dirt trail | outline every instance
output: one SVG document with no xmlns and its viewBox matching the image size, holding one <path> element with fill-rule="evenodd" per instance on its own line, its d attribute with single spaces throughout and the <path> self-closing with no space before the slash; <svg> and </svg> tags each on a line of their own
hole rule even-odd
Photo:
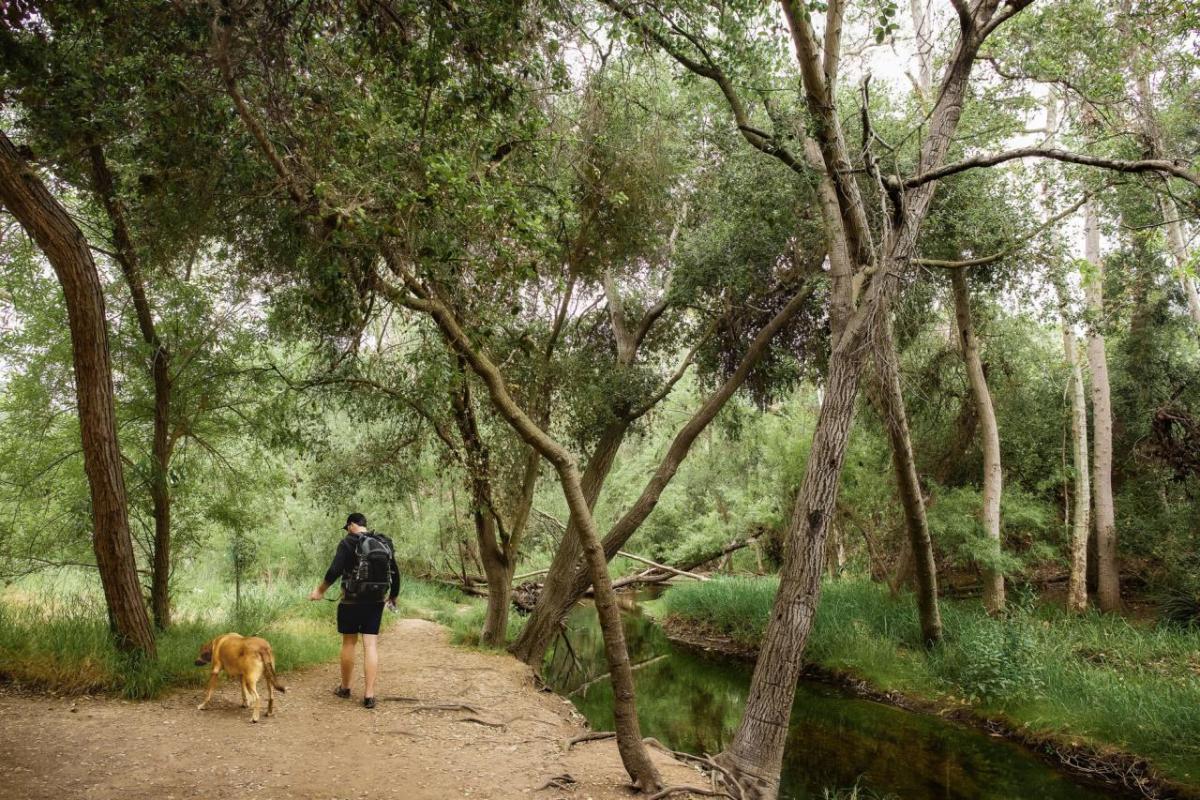
<svg viewBox="0 0 1200 800">
<path fill-rule="evenodd" d="M 202 798 L 319 798 L 323 800 L 370 798 L 590 798 L 600 800 L 631 797 L 613 741 L 582 744 L 567 752 L 565 742 L 585 731 L 567 700 L 535 689 L 528 668 L 506 655 L 469 651 L 450 646 L 445 628 L 420 620 L 401 620 L 380 637 L 379 707 L 370 712 L 361 706 L 361 679 L 352 700 L 340 700 L 330 693 L 338 681 L 336 663 L 281 676 L 289 691 L 277 696 L 276 715 L 253 726 L 233 683 L 223 680 L 207 712 L 198 712 L 199 689 L 178 690 L 157 701 L 129 702 L 106 698 L 61 698 L 0 693 L 0 796 L 8 800 L 118 800 Z M 651 749 L 667 783 L 702 783 L 701 775 Z M 567 789 L 538 789 L 553 777 L 569 773 L 578 783 Z M 419 704 L 463 703 L 478 710 L 413 710 Z M 415 702 L 382 700 L 389 697 L 417 698 Z"/>
</svg>

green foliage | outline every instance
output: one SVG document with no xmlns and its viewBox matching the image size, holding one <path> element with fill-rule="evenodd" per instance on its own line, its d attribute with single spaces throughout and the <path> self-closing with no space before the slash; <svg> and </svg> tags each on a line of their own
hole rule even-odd
<svg viewBox="0 0 1200 800">
<path fill-rule="evenodd" d="M 953 632 L 954 644 L 942 658 L 935 660 L 935 671 L 960 694 L 972 702 L 990 703 L 1018 696 L 1036 698 L 1043 688 L 1037 665 L 1037 643 L 1026 625 L 984 623 L 963 625 Z"/>
<path fill-rule="evenodd" d="M 1163 600 L 1161 606 L 1162 617 L 1165 622 L 1185 628 L 1200 629 L 1200 592 L 1178 589 L 1167 595 Z"/>
</svg>

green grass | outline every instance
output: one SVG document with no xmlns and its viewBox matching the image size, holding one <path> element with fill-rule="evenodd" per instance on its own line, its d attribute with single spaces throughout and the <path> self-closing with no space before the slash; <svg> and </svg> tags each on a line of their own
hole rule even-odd
<svg viewBox="0 0 1200 800">
<path fill-rule="evenodd" d="M 158 658 L 150 662 L 118 652 L 113 645 L 102 605 L 92 594 L 64 595 L 47 592 L 8 594 L 0 605 L 0 661 L 3 677 L 23 684 L 69 693 L 110 692 L 133 698 L 154 697 L 170 686 L 200 684 L 206 676 L 193 663 L 201 643 L 232 630 L 247 635 L 262 635 L 270 639 L 280 672 L 337 657 L 338 638 L 329 635 L 331 611 L 329 605 L 308 602 L 298 586 L 277 586 L 275 590 L 247 589 L 239 610 L 231 603 L 201 606 L 192 598 L 176 610 L 175 624 L 157 636 Z"/>
<path fill-rule="evenodd" d="M 1132 623 L 1118 616 L 1091 614 L 1075 617 L 1048 606 L 1025 602 L 1001 619 L 988 618 L 977 601 L 943 601 L 944 642 L 929 652 L 922 648 L 912 596 L 891 599 L 885 587 L 861 579 L 843 579 L 826 583 L 806 657 L 826 668 L 852 674 L 885 691 L 893 690 L 941 701 L 966 702 L 985 713 L 999 715 L 1038 734 L 1144 756 L 1170 778 L 1200 786 L 1200 631 Z M 747 645 L 757 646 L 765 629 L 778 580 L 734 578 L 674 586 L 660 599 L 660 613 L 695 623 Z"/>
<path fill-rule="evenodd" d="M 465 595 L 455 588 L 439 584 L 406 579 L 402 586 L 401 595 L 398 599 L 398 606 L 402 616 L 431 620 L 449 628 L 452 642 L 458 645 L 475 648 L 482 647 L 480 639 L 486 614 L 486 603 L 480 598 Z M 524 624 L 524 618 L 510 610 L 506 641 L 513 640 Z"/>
<path fill-rule="evenodd" d="M 280 673 L 337 658 L 340 642 L 334 628 L 334 603 L 307 601 L 311 585 L 295 583 L 275 583 L 272 587 L 254 586 L 244 588 L 240 609 L 235 607 L 232 590 L 221 588 L 221 582 L 202 580 L 193 588 L 182 587 L 177 594 L 174 625 L 157 636 L 158 659 L 149 662 L 117 652 L 110 637 L 102 601 L 92 586 L 70 578 L 59 581 L 29 581 L 0 595 L 0 678 L 23 685 L 64 693 L 107 692 L 131 698 L 151 698 L 174 686 L 202 685 L 207 675 L 193 663 L 201 644 L 227 631 L 269 638 Z M 398 602 L 401 614 L 444 621 L 451 619 L 463 601 L 458 591 L 421 581 L 404 580 Z M 393 619 L 385 614 L 385 627 Z"/>
</svg>

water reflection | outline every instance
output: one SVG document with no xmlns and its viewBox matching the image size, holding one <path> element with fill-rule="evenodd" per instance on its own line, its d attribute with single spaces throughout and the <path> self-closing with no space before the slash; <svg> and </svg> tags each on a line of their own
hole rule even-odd
<svg viewBox="0 0 1200 800">
<path fill-rule="evenodd" d="M 877 795 L 908 799 L 933 798 L 944 800 L 1031 798 L 1066 800 L 1114 797 L 1105 788 L 1083 785 L 1057 772 L 1015 744 L 927 715 L 915 714 L 850 696 L 823 684 L 801 683 L 793 709 L 783 775 L 782 797 L 800 799 L 823 797 L 824 790 L 858 785 Z M 625 614 L 625 632 L 635 673 L 642 730 L 672 748 L 697 753 L 716 753 L 724 748 L 739 722 L 752 667 L 737 660 L 704 654 L 672 644 L 636 606 Z M 611 686 L 607 678 L 595 679 L 606 673 L 600 634 L 592 608 L 579 608 L 567 622 L 571 649 L 560 640 L 548 657 L 544 674 L 556 691 L 568 696 L 596 730 L 612 730 Z"/>
</svg>

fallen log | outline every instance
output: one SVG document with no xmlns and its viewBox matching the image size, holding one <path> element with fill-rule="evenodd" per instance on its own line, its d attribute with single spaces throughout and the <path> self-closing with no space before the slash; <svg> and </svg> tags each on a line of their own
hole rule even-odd
<svg viewBox="0 0 1200 800">
<path fill-rule="evenodd" d="M 649 569 L 636 574 L 616 579 L 613 582 L 614 589 L 618 589 L 634 585 L 650 585 L 662 583 L 668 581 L 676 576 L 671 573 Z"/>
<path fill-rule="evenodd" d="M 520 582 L 532 577 L 548 573 L 550 568 L 541 569 L 519 575 L 515 575 L 512 579 L 514 583 Z"/>
<path fill-rule="evenodd" d="M 653 561 L 644 557 L 629 553 L 628 551 L 619 550 L 617 555 L 635 561 L 646 564 L 659 571 L 665 571 L 681 577 L 687 577 L 702 581 L 708 580 L 708 578 L 700 575 Z"/>
</svg>

